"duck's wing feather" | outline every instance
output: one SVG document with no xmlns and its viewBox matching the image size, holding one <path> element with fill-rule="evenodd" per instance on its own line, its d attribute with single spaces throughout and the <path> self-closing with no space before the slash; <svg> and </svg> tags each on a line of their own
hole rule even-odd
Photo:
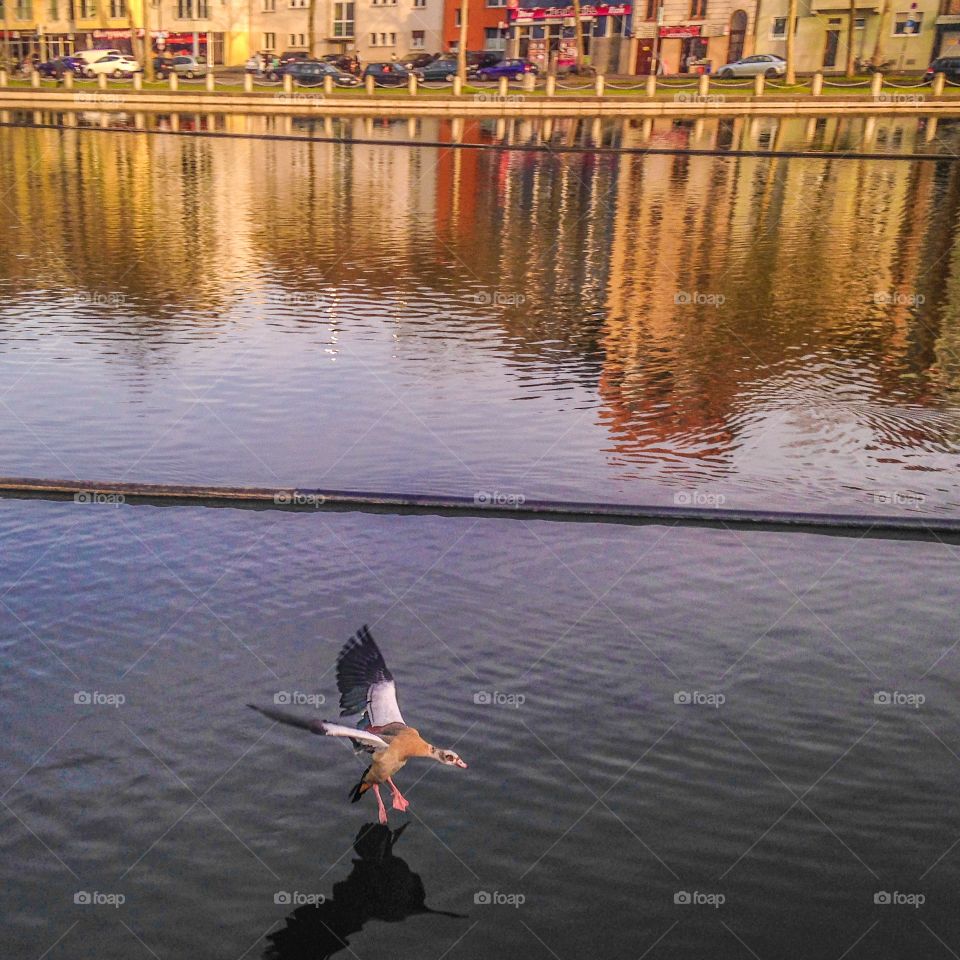
<svg viewBox="0 0 960 960">
<path fill-rule="evenodd" d="M 341 717 L 366 712 L 370 726 L 381 727 L 393 723 L 405 724 L 397 702 L 396 684 L 368 628 L 365 624 L 344 646 L 337 659 L 337 683 L 340 694 Z"/>
<path fill-rule="evenodd" d="M 253 709 L 276 721 L 321 735 L 348 738 L 354 741 L 355 745 L 374 750 L 385 749 L 390 745 L 383 737 L 369 731 L 316 719 L 309 719 L 274 709 L 247 704 Z"/>
</svg>

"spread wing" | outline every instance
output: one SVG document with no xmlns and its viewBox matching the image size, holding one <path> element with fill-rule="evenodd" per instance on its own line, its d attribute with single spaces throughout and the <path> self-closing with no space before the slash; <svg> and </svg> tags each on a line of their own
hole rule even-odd
<svg viewBox="0 0 960 960">
<path fill-rule="evenodd" d="M 393 723 L 405 724 L 397 702 L 396 686 L 392 676 L 368 628 L 365 624 L 344 646 L 337 659 L 337 683 L 340 694 L 341 717 L 364 712 L 370 726 L 380 727 Z"/>
<path fill-rule="evenodd" d="M 251 708 L 276 721 L 320 735 L 349 738 L 354 742 L 355 747 L 362 748 L 372 751 L 386 749 L 389 745 L 387 740 L 369 731 L 321 720 L 304 718 L 282 711 L 248 704 Z"/>
</svg>

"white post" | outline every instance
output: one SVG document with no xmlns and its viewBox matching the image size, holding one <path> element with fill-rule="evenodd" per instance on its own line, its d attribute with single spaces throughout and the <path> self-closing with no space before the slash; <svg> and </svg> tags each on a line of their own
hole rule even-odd
<svg viewBox="0 0 960 960">
<path fill-rule="evenodd" d="M 334 90 L 334 84 L 333 77 L 328 74 L 324 76 L 323 85 L 324 96 L 329 96 L 333 94 Z"/>
<path fill-rule="evenodd" d="M 765 83 L 765 76 L 762 74 L 756 74 L 754 78 L 754 96 L 762 96 L 764 91 Z"/>
<path fill-rule="evenodd" d="M 212 71 L 208 71 L 205 76 L 205 88 L 207 92 L 215 92 L 215 76 Z"/>
<path fill-rule="evenodd" d="M 178 91 L 178 75 L 175 71 L 171 70 L 169 77 L 169 89 L 172 91 Z"/>
<path fill-rule="evenodd" d="M 453 96 L 458 97 L 462 95 L 463 83 L 462 79 L 459 75 L 455 75 L 453 81 Z"/>
<path fill-rule="evenodd" d="M 556 84 L 556 79 L 555 74 L 551 73 L 546 76 L 545 93 L 546 97 L 551 97 L 555 96 Z"/>
<path fill-rule="evenodd" d="M 253 74 L 247 73 L 244 76 L 244 93 L 253 93 L 253 79 L 254 81 Z"/>
<path fill-rule="evenodd" d="M 143 84 L 143 74 L 140 72 L 138 72 L 133 75 L 133 87 L 135 91 L 141 91 Z"/>
<path fill-rule="evenodd" d="M 822 96 L 823 83 L 824 79 L 822 72 L 818 72 L 813 75 L 811 83 L 811 96 Z"/>
<path fill-rule="evenodd" d="M 8 87 L 8 73 L 6 69 L 0 69 L 0 87 Z"/>
<path fill-rule="evenodd" d="M 73 89 L 74 83 L 74 75 L 72 71 L 68 70 L 64 72 L 63 78 L 64 84 L 65 89 Z"/>
<path fill-rule="evenodd" d="M 597 97 L 603 97 L 605 89 L 605 77 L 601 74 L 597 74 L 594 85 L 595 89 L 595 93 Z"/>
<path fill-rule="evenodd" d="M 284 94 L 292 94 L 293 90 L 293 79 L 292 75 L 288 73 L 284 73 L 282 78 L 283 90 Z"/>
<path fill-rule="evenodd" d="M 871 81 L 871 95 L 877 97 L 881 94 L 884 76 L 879 70 L 872 74 Z"/>
<path fill-rule="evenodd" d="M 418 81 L 417 75 L 412 72 L 408 74 L 408 93 L 411 97 L 415 97 L 417 95 Z"/>
<path fill-rule="evenodd" d="M 708 96 L 709 92 L 710 78 L 708 74 L 704 73 L 698 77 L 698 96 L 704 98 Z"/>
<path fill-rule="evenodd" d="M 945 82 L 946 77 L 944 73 L 940 72 L 935 75 L 932 86 L 932 96 L 942 96 L 944 92 Z"/>
<path fill-rule="evenodd" d="M 646 79 L 646 95 L 653 98 L 656 94 L 656 74 L 649 74 Z"/>
<path fill-rule="evenodd" d="M 107 77 L 105 73 L 99 73 L 97 76 L 97 82 L 98 88 L 102 90 L 107 88 Z"/>
<path fill-rule="evenodd" d="M 501 99 L 505 99 L 508 94 L 508 89 L 509 79 L 505 76 L 500 76 L 498 83 L 498 95 Z"/>
<path fill-rule="evenodd" d="M 30 76 L 31 86 L 35 88 L 40 86 L 40 73 L 36 70 L 31 70 Z"/>
<path fill-rule="evenodd" d="M 372 96 L 375 91 L 375 81 L 372 75 L 368 74 L 365 79 L 365 90 L 367 94 Z"/>
</svg>

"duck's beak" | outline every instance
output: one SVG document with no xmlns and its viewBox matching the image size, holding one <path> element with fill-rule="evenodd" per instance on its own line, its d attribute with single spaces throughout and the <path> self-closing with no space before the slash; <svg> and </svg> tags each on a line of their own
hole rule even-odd
<svg viewBox="0 0 960 960">
<path fill-rule="evenodd" d="M 466 769 L 468 766 L 461 758 L 456 758 L 455 765 L 461 768 Z"/>
</svg>

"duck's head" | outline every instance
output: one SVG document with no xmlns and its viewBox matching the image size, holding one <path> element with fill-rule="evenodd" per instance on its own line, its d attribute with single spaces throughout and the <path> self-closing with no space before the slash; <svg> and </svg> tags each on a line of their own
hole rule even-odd
<svg viewBox="0 0 960 960">
<path fill-rule="evenodd" d="M 433 757 L 440 762 L 444 764 L 464 768 L 468 766 L 457 753 L 451 750 L 434 747 L 432 753 Z"/>
</svg>

